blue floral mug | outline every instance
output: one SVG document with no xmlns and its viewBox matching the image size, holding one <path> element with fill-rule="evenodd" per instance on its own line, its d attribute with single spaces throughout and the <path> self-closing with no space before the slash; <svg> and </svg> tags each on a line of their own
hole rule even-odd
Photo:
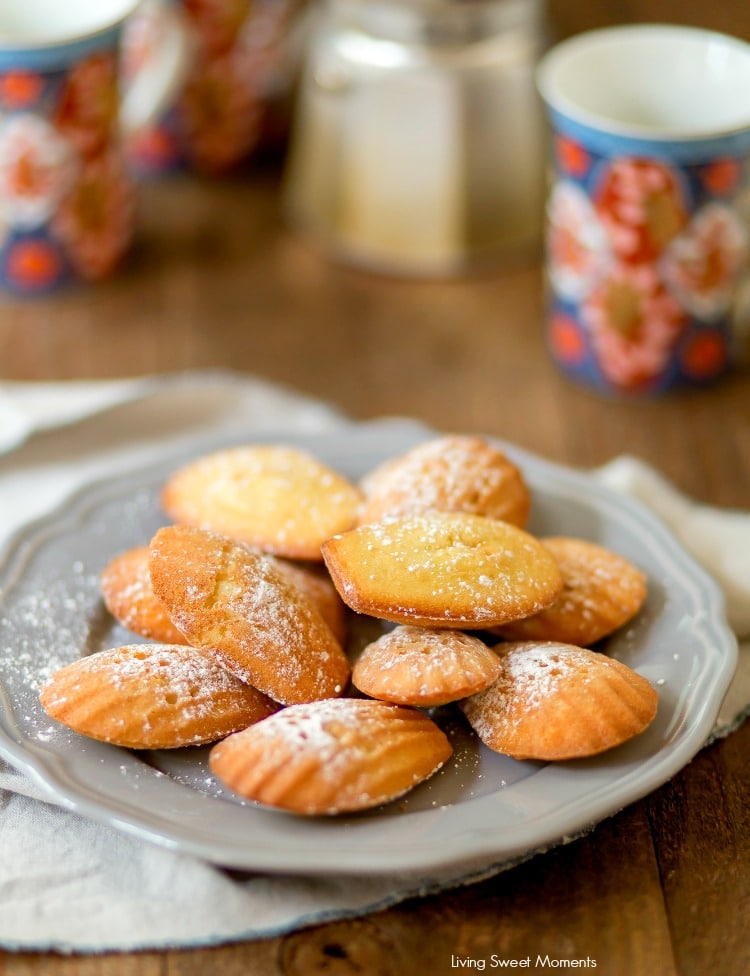
<svg viewBox="0 0 750 976">
<path fill-rule="evenodd" d="M 118 264 L 129 246 L 134 226 L 134 195 L 122 152 L 123 132 L 149 124 L 185 70 L 186 47 L 177 41 L 161 65 L 122 101 L 119 84 L 119 59 L 122 29 L 140 0 L 25 0 L 0 5 L 0 287 L 15 295 L 32 296 L 47 293 L 68 282 L 95 280 L 109 274 Z"/>
<path fill-rule="evenodd" d="M 552 131 L 552 177 L 547 206 L 546 235 L 548 300 L 547 337 L 552 359 L 568 376 L 603 393 L 642 394 L 659 393 L 675 387 L 708 384 L 723 374 L 735 360 L 742 295 L 748 293 L 750 128 L 750 46 L 737 39 L 699 29 L 662 25 L 637 25 L 587 32 L 563 42 L 546 54 L 538 67 L 537 84 L 549 114 Z"/>
</svg>

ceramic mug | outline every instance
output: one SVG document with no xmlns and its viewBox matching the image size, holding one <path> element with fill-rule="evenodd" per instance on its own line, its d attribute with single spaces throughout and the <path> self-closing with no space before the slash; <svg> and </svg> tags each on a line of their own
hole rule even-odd
<svg viewBox="0 0 750 976">
<path fill-rule="evenodd" d="M 153 176 L 185 168 L 204 173 L 219 175 L 247 159 L 273 131 L 276 124 L 285 125 L 285 98 L 291 86 L 299 54 L 301 14 L 306 4 L 305 0 L 144 0 L 125 32 L 124 71 L 126 87 L 137 86 L 148 71 L 162 60 L 178 21 L 190 39 L 191 67 L 158 118 L 150 126 L 136 130 L 128 141 L 128 155 L 133 171 L 142 176 Z"/>
<path fill-rule="evenodd" d="M 749 241 L 750 105 L 750 45 L 732 37 L 681 26 L 635 25 L 587 32 L 563 42 L 546 54 L 538 67 L 537 84 L 548 111 L 552 132 L 552 175 L 547 207 L 548 346 L 555 362 L 572 378 L 605 393 L 658 393 L 674 387 L 707 384 L 724 373 L 736 356 L 740 295 L 747 294 Z"/>
<path fill-rule="evenodd" d="M 122 149 L 122 133 L 149 123 L 184 72 L 186 48 L 177 37 L 161 65 L 121 100 L 119 85 L 119 53 L 122 28 L 139 0 L 25 0 L 0 6 L 0 286 L 13 294 L 28 296 L 46 293 L 67 282 L 99 279 L 115 269 L 132 239 L 134 223 L 133 187 L 127 174 Z"/>
</svg>

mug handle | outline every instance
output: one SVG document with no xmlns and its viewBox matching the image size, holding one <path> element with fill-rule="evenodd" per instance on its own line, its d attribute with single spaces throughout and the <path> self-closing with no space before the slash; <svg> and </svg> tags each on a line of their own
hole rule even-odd
<svg viewBox="0 0 750 976">
<path fill-rule="evenodd" d="M 150 58 L 137 72 L 121 101 L 120 110 L 120 125 L 124 135 L 128 136 L 152 124 L 174 100 L 188 73 L 194 49 L 194 40 L 186 19 L 177 4 L 158 0 L 144 0 L 144 4 L 154 2 L 160 7 L 159 16 L 164 28 L 159 50 L 159 57 Z"/>
</svg>

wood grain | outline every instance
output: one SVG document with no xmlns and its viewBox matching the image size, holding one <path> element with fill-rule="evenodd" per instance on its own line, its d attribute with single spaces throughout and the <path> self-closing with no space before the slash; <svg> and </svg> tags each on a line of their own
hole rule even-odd
<svg viewBox="0 0 750 976">
<path fill-rule="evenodd" d="M 335 265 L 294 236 L 280 218 L 278 163 L 270 162 L 222 182 L 201 182 L 185 176 L 142 187 L 137 245 L 122 273 L 108 283 L 38 302 L 0 305 L 0 377 L 18 379 L 105 377 L 205 367 L 227 367 L 258 374 L 329 401 L 356 418 L 403 413 L 442 429 L 492 433 L 568 465 L 593 466 L 625 451 L 655 464 L 683 490 L 710 503 L 750 508 L 750 388 L 747 365 L 711 389 L 648 401 L 605 400 L 570 384 L 552 366 L 544 349 L 542 279 L 538 260 L 465 281 L 420 282 L 381 278 Z M 485 959 L 549 956 L 569 959 L 590 957 L 605 976 L 743 976 L 750 971 L 750 763 L 750 725 L 702 752 L 668 784 L 579 839 L 479 884 L 402 904 L 384 912 L 257 942 L 214 949 L 85 957 L 26 954 L 0 954 L 0 976 L 244 976 L 454 973 L 459 958 Z M 635 21 L 675 21 L 728 31 L 750 40 L 750 4 L 727 0 L 550 0 L 553 36 L 561 37 L 592 27 Z"/>
</svg>

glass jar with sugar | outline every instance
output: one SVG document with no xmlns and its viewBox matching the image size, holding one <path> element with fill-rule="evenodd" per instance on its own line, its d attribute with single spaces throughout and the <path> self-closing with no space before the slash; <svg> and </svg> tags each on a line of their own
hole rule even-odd
<svg viewBox="0 0 750 976">
<path fill-rule="evenodd" d="M 545 127 L 534 83 L 534 69 L 545 40 L 543 0 L 326 0 L 312 40 L 299 93 L 284 181 L 284 207 L 288 221 L 338 259 L 388 274 L 435 276 L 459 274 L 495 265 L 504 258 L 536 252 L 541 236 L 544 189 Z"/>
</svg>

